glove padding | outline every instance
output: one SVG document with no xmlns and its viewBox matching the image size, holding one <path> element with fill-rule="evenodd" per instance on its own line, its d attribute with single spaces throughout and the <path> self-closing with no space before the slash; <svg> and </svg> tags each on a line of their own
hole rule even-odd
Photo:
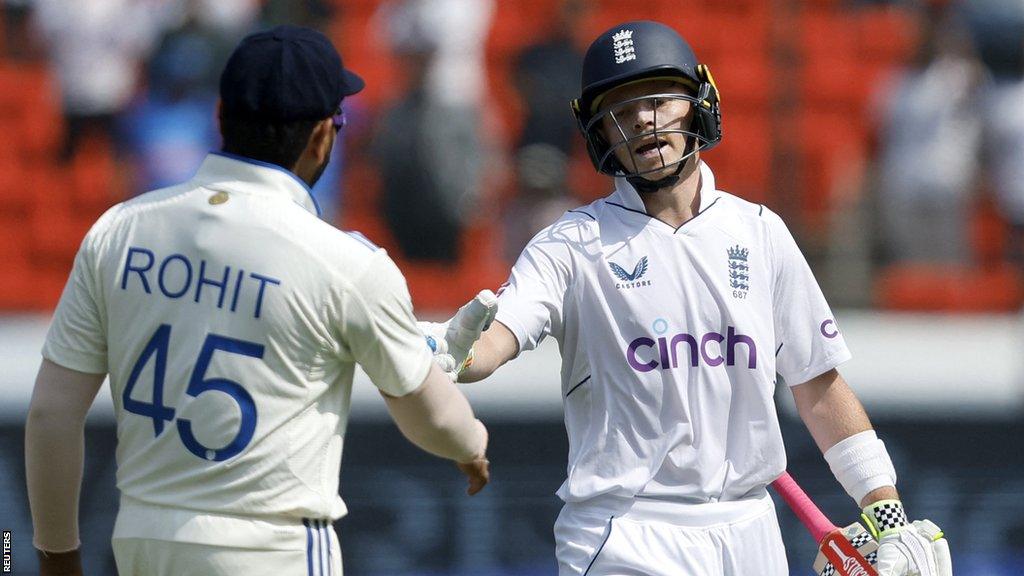
<svg viewBox="0 0 1024 576">
<path fill-rule="evenodd" d="M 472 300 L 460 308 L 454 317 L 443 323 L 418 322 L 418 326 L 424 334 L 428 346 L 432 350 L 435 362 L 454 382 L 463 370 L 472 364 L 473 356 L 472 346 L 480 336 L 490 325 L 497 311 L 497 298 L 491 290 L 483 290 Z"/>
<path fill-rule="evenodd" d="M 877 562 L 875 566 L 879 576 L 952 576 L 952 567 L 948 543 L 943 536 L 941 529 L 929 520 L 920 520 L 908 523 L 901 504 L 894 499 L 875 503 L 865 508 L 863 517 L 872 533 L 878 538 Z"/>
</svg>

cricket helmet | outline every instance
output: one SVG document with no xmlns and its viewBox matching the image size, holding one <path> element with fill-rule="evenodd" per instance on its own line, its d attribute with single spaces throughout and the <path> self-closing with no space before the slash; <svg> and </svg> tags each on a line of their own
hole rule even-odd
<svg viewBox="0 0 1024 576">
<path fill-rule="evenodd" d="M 675 30 L 661 23 L 650 21 L 632 21 L 615 26 L 602 34 L 590 45 L 583 62 L 580 97 L 571 102 L 572 111 L 587 145 L 589 155 L 597 171 L 610 175 L 631 177 L 630 182 L 643 180 L 640 176 L 678 164 L 677 177 L 684 161 L 698 151 L 713 148 L 721 139 L 721 118 L 719 93 L 707 65 L 699 63 L 691 47 Z M 664 158 L 660 167 L 642 172 L 626 169 L 615 155 L 615 148 L 625 146 L 631 151 L 633 142 L 649 137 L 650 133 L 625 137 L 625 141 L 612 147 L 601 131 L 602 120 L 609 115 L 619 130 L 624 130 L 615 115 L 624 106 L 647 98 L 657 100 L 680 99 L 692 102 L 694 113 L 690 126 L 679 129 L 660 128 L 655 120 L 655 134 L 672 132 L 686 135 L 690 150 L 677 160 L 666 162 Z M 628 83 L 655 78 L 676 80 L 689 88 L 688 94 L 650 94 L 600 109 L 601 100 L 610 90 Z M 673 182 L 658 181 L 660 187 Z M 646 186 L 649 181 L 640 183 Z"/>
</svg>

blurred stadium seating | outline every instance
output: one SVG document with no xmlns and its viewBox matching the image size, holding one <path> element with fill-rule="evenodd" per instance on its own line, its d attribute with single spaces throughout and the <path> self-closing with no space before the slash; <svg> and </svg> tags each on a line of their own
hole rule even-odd
<svg viewBox="0 0 1024 576">
<path fill-rule="evenodd" d="M 650 0 L 640 10 L 635 2 L 602 0 L 591 2 L 585 37 L 591 37 L 616 22 L 643 17 L 665 20 L 683 32 L 713 69 L 723 94 L 724 142 L 706 156 L 715 169 L 721 187 L 751 200 L 768 204 L 785 215 L 812 259 L 828 241 L 831 224 L 851 199 L 837 200 L 837 184 L 870 153 L 869 103 L 877 82 L 912 52 L 917 38 L 912 16 L 892 4 L 851 7 L 839 1 L 796 2 L 793 15 L 769 9 L 772 3 L 749 1 L 722 2 Z M 103 210 L 126 195 L 109 143 L 95 140 L 66 166 L 55 160 L 63 131 L 55 87 L 45 62 L 0 58 L 0 217 L 6 235 L 0 251 L 7 270 L 0 281 L 0 310 L 47 310 L 55 304 L 82 234 Z M 484 196 L 496 209 L 481 212 L 465 234 L 462 260 L 455 267 L 406 263 L 397 252 L 378 209 L 379 181 L 362 141 L 348 147 L 342 227 L 359 230 L 391 250 L 406 273 L 418 309 L 447 310 L 466 300 L 480 286 L 495 286 L 504 280 L 508 264 L 500 256 L 499 236 L 489 232 L 500 224 L 500 203 L 513 192 L 507 183 L 494 183 Z M 1000 260 L 1007 227 L 989 203 L 980 202 L 973 220 L 975 261 L 953 271 L 925 266 L 903 266 L 879 270 L 873 303 L 884 308 L 924 310 L 1011 310 L 1019 307 L 1024 297 L 1020 272 Z M 510 77 L 512 56 L 541 33 L 557 8 L 556 0 L 500 1 L 487 48 L 490 94 L 508 148 L 521 127 L 522 111 Z M 380 0 L 334 0 L 341 16 L 327 29 L 352 67 L 366 77 L 368 87 L 359 97 L 372 116 L 404 89 L 397 63 L 380 41 L 375 43 L 372 19 Z M 609 185 L 591 170 L 581 149 L 571 163 L 575 195 L 582 203 L 603 195 Z"/>
</svg>

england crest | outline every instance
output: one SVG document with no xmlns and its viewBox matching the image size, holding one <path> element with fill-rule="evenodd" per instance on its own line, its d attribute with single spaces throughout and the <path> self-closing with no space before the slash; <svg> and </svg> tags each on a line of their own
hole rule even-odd
<svg viewBox="0 0 1024 576">
<path fill-rule="evenodd" d="M 742 299 L 746 297 L 749 291 L 749 282 L 750 278 L 748 261 L 749 251 L 747 248 L 737 245 L 727 250 L 728 260 L 728 266 L 729 284 L 732 289 L 732 295 L 736 298 Z"/>
</svg>

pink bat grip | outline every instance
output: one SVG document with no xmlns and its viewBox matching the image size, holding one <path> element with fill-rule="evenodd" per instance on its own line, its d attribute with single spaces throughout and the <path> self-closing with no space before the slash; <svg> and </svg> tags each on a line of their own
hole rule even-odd
<svg viewBox="0 0 1024 576">
<path fill-rule="evenodd" d="M 770 484 L 782 497 L 811 534 L 815 541 L 819 543 L 824 539 L 826 535 L 838 529 L 821 511 L 788 473 L 784 472 L 779 478 Z"/>
</svg>

